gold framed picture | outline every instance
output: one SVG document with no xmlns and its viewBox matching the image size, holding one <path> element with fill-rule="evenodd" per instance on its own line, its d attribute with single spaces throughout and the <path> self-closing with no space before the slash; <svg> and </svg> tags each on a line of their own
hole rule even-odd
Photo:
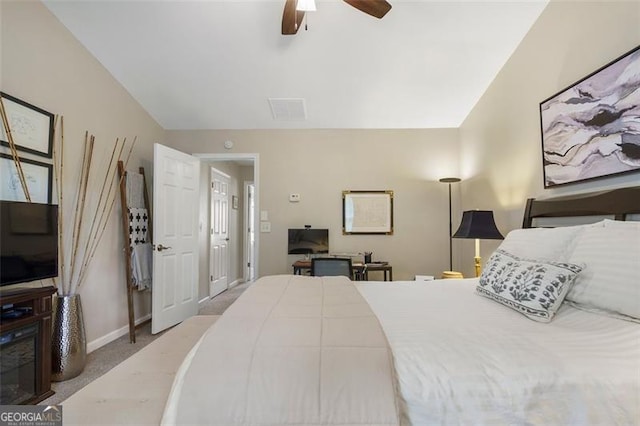
<svg viewBox="0 0 640 426">
<path fill-rule="evenodd" d="M 393 203 L 394 193 L 390 190 L 368 191 L 351 191 L 347 190 L 342 192 L 343 228 L 343 234 L 347 235 L 352 234 L 372 234 L 393 235 Z"/>
</svg>

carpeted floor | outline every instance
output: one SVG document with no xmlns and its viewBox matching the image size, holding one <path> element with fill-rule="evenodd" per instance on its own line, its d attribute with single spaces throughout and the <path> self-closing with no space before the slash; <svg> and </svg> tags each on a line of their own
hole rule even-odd
<svg viewBox="0 0 640 426">
<path fill-rule="evenodd" d="M 88 354 L 86 367 L 78 377 L 62 382 L 52 382 L 52 388 L 56 393 L 52 396 L 38 404 L 42 405 L 57 405 L 97 378 L 103 375 L 117 365 L 137 352 L 162 335 L 163 333 L 151 335 L 151 323 L 149 321 L 136 328 L 136 344 L 130 344 L 128 334 Z M 244 283 L 235 286 L 211 299 L 201 306 L 198 315 L 221 315 L 252 283 Z"/>
<path fill-rule="evenodd" d="M 211 299 L 200 308 L 199 315 L 221 315 L 252 283 L 244 283 L 235 286 Z"/>
</svg>

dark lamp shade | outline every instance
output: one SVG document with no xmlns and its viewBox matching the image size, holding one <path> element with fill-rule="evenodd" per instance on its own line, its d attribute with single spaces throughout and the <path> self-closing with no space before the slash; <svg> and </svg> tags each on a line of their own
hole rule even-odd
<svg viewBox="0 0 640 426">
<path fill-rule="evenodd" d="M 453 238 L 491 239 L 504 239 L 504 238 L 497 228 L 494 219 L 492 211 L 480 210 L 473 210 L 471 211 L 464 211 L 461 223 Z"/>
</svg>

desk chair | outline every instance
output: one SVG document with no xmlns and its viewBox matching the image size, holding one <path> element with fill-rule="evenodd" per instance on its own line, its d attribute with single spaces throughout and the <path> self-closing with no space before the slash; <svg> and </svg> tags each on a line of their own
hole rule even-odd
<svg viewBox="0 0 640 426">
<path fill-rule="evenodd" d="M 351 259 L 347 258 L 313 258 L 311 261 L 311 276 L 346 276 L 350 279 L 353 279 L 353 271 Z"/>
</svg>

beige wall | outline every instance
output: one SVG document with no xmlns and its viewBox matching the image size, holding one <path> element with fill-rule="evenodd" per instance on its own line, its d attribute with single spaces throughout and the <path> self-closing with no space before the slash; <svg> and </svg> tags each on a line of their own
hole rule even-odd
<svg viewBox="0 0 640 426">
<path fill-rule="evenodd" d="M 588 191 L 640 183 L 638 174 L 592 181 L 545 190 L 543 186 L 539 113 L 539 103 L 640 44 L 640 1 L 617 2 L 576 2 L 552 1 L 545 10 L 460 128 L 461 143 L 462 203 L 464 209 L 495 209 L 496 221 L 503 234 L 521 225 L 526 198 Z M 472 274 L 473 241 L 458 240 L 455 244 L 457 255 L 469 260 L 463 269 L 464 274 Z M 499 242 L 482 241 L 484 261 Z"/>
<path fill-rule="evenodd" d="M 1 90 L 55 114 L 64 115 L 65 157 L 65 228 L 70 229 L 73 195 L 80 164 L 81 145 L 87 130 L 96 136 L 95 159 L 94 167 L 109 160 L 110 150 L 116 138 L 139 138 L 130 163 L 130 170 L 143 166 L 152 175 L 152 143 L 162 141 L 163 130 L 90 54 L 77 41 L 40 2 L 24 1 L 1 1 L 0 5 L 1 23 Z M 123 256 L 123 238 L 119 202 L 117 203 L 89 270 L 86 282 L 80 289 L 84 312 L 88 341 L 100 344 L 98 340 L 128 325 Z M 150 314 L 149 293 L 136 296 L 136 317 Z M 99 195 L 99 185 L 93 185 L 88 202 L 95 203 Z M 41 161 L 52 161 L 42 157 L 23 155 Z M 42 285 L 50 285 L 51 281 L 47 279 Z"/>
<path fill-rule="evenodd" d="M 192 153 L 257 153 L 259 157 L 259 210 L 268 212 L 272 232 L 259 234 L 259 276 L 292 272 L 291 263 L 297 258 L 287 255 L 287 229 L 302 227 L 306 224 L 330 230 L 330 249 L 334 252 L 353 252 L 374 251 L 374 260 L 387 260 L 393 264 L 395 280 L 413 279 L 416 274 L 438 275 L 448 267 L 448 211 L 446 186 L 437 182 L 439 177 L 458 174 L 458 132 L 454 129 L 427 129 L 423 130 L 281 130 L 229 131 L 168 131 L 165 142 L 177 149 Z M 342 190 L 382 190 L 394 190 L 394 236 L 342 236 Z M 300 193 L 300 203 L 289 203 L 289 193 Z M 234 148 L 229 151 L 222 146 L 225 140 L 233 140 Z"/>
</svg>

